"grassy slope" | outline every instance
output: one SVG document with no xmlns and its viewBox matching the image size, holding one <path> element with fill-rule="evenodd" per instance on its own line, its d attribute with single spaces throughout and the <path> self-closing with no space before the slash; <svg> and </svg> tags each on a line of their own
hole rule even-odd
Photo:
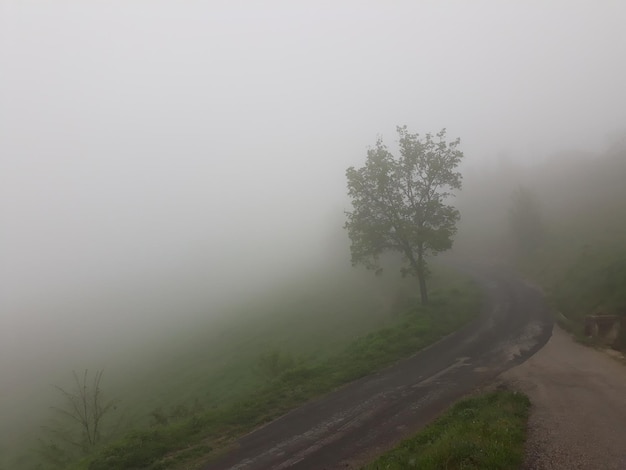
<svg viewBox="0 0 626 470">
<path fill-rule="evenodd" d="M 424 430 L 415 436 L 404 441 L 396 448 L 380 457 L 365 468 L 369 470 L 390 470 L 412 468 L 427 470 L 447 469 L 452 470 L 460 469 L 493 470 L 518 469 L 522 462 L 524 445 L 526 438 L 526 425 L 529 413 L 530 403 L 526 396 L 516 392 L 500 391 L 462 400 L 455 405 Z"/>
<path fill-rule="evenodd" d="M 546 204 L 547 236 L 543 246 L 535 253 L 520 261 L 521 268 L 543 286 L 555 307 L 569 319 L 567 326 L 579 335 L 583 332 L 584 316 L 594 313 L 626 315 L 626 184 L 626 149 L 598 157 L 594 160 L 573 164 L 561 178 L 552 181 L 553 187 L 546 197 L 557 199 L 552 205 Z"/>
<path fill-rule="evenodd" d="M 549 244 L 536 255 L 521 262 L 522 270 L 538 281 L 545 289 L 556 310 L 562 313 L 569 321 L 563 325 L 580 335 L 583 329 L 585 316 L 594 313 L 617 314 L 626 315 L 626 251 L 622 244 L 604 243 L 585 243 L 590 239 L 578 238 L 578 246 L 574 249 L 560 245 L 556 240 Z"/>
<path fill-rule="evenodd" d="M 219 406 L 227 404 L 254 391 L 263 380 L 254 366 L 259 355 L 270 351 L 279 350 L 297 359 L 318 363 L 335 354 L 356 338 L 386 325 L 394 320 L 401 309 L 417 301 L 413 280 L 403 280 L 391 275 L 376 279 L 368 273 L 347 273 L 314 276 L 281 288 L 261 298 L 234 308 L 222 320 L 194 325 L 192 331 L 172 336 L 152 351 L 151 357 L 147 359 L 116 387 L 126 403 L 132 404 L 135 421 L 144 419 L 155 407 L 169 407 L 199 399 L 208 406 Z M 433 287 L 447 280 L 434 278 Z"/>
<path fill-rule="evenodd" d="M 330 286 L 338 287 L 336 280 L 330 280 L 323 291 L 329 294 L 322 302 L 305 289 L 281 303 L 275 303 L 277 311 L 246 319 L 238 326 L 231 326 L 220 334 L 225 335 L 222 354 L 217 356 L 219 365 L 198 383 L 194 380 L 202 374 L 192 368 L 192 354 L 182 349 L 177 361 L 187 356 L 189 369 L 181 372 L 178 377 L 189 377 L 179 386 L 169 386 L 163 396 L 170 397 L 171 403 L 180 398 L 176 393 L 194 381 L 195 391 L 208 393 L 213 399 L 212 404 L 166 424 L 136 431 L 101 450 L 96 457 L 84 461 L 74 467 L 92 469 L 173 468 L 220 451 L 236 436 L 272 419 L 315 396 L 367 374 L 428 345 L 474 318 L 480 307 L 480 294 L 470 281 L 451 273 L 439 273 L 433 281 L 432 302 L 427 308 L 418 306 L 414 289 L 397 291 L 398 280 L 384 281 L 396 285 L 392 301 L 385 300 L 373 310 L 371 296 L 361 289 L 357 305 L 346 305 L 345 296 L 337 288 L 333 295 Z M 278 350 L 278 356 L 288 358 L 273 376 L 259 374 L 259 357 L 268 356 L 267 350 Z M 176 361 L 172 360 L 171 368 L 176 366 Z"/>
<path fill-rule="evenodd" d="M 536 166 L 520 165 L 510 162 L 469 174 L 466 187 L 459 204 L 463 216 L 456 247 L 475 257 L 492 258 L 498 261 L 515 257 L 515 239 L 510 232 L 509 215 L 512 193 L 521 186 L 529 189 L 540 202 L 546 233 L 542 245 L 533 253 L 517 253 L 516 262 L 523 273 L 543 287 L 549 299 L 557 310 L 570 319 L 569 326 L 574 332 L 582 334 L 584 316 L 598 312 L 626 315 L 626 183 L 626 146 L 609 148 L 603 155 L 590 155 L 573 152 L 557 156 Z"/>
</svg>

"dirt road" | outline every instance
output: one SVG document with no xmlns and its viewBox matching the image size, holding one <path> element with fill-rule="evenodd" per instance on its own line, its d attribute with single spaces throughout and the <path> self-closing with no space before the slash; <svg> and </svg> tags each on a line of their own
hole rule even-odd
<svg viewBox="0 0 626 470">
<path fill-rule="evenodd" d="M 489 381 L 505 370 L 524 361 L 543 346 L 551 336 L 552 324 L 540 292 L 523 282 L 505 269 L 474 265 L 465 267 L 485 291 L 487 300 L 480 318 L 464 329 L 447 337 L 429 348 L 380 372 L 349 384 L 297 409 L 240 439 L 237 448 L 217 462 L 207 465 L 206 470 L 314 469 L 318 470 L 355 468 L 389 448 L 408 435 L 423 427 L 460 396 Z"/>
<path fill-rule="evenodd" d="M 555 328 L 553 336 L 543 349 L 523 364 L 505 372 L 500 379 L 509 385 L 527 393 L 533 405 L 529 426 L 529 436 L 525 466 L 525 470 L 572 470 L 576 469 L 595 470 L 626 470 L 626 367 L 603 352 L 594 350 L 576 343 L 562 330 Z"/>
</svg>

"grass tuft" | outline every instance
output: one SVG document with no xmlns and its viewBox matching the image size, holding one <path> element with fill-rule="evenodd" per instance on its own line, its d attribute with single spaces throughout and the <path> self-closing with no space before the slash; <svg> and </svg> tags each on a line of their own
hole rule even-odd
<svg viewBox="0 0 626 470">
<path fill-rule="evenodd" d="M 506 391 L 498 391 L 460 401 L 429 426 L 415 436 L 404 441 L 396 448 L 383 455 L 365 467 L 366 470 L 389 470 L 415 468 L 426 470 L 444 469 L 453 470 L 497 470 L 518 469 L 522 462 L 530 404 L 529 399 L 521 393 Z"/>
</svg>

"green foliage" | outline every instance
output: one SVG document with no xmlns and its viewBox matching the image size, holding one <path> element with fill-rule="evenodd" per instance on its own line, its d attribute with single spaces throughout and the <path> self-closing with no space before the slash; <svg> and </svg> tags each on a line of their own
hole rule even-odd
<svg viewBox="0 0 626 470">
<path fill-rule="evenodd" d="M 529 414 L 530 402 L 526 396 L 517 392 L 500 391 L 466 399 L 460 401 L 428 427 L 415 436 L 404 441 L 397 447 L 365 467 L 369 470 L 388 470 L 412 468 L 428 470 L 449 469 L 500 470 L 517 469 L 522 464 L 524 445 L 526 438 L 526 425 Z"/>
<path fill-rule="evenodd" d="M 39 438 L 38 444 L 37 453 L 43 463 L 44 462 L 49 468 L 58 469 L 66 468 L 68 464 L 70 464 L 74 457 L 74 455 L 69 452 L 67 448 L 60 445 L 52 439 L 43 439 Z"/>
<path fill-rule="evenodd" d="M 445 202 L 453 195 L 452 191 L 461 188 L 461 174 L 455 171 L 464 154 L 458 149 L 460 139 L 447 142 L 445 128 L 434 137 L 429 133 L 421 140 L 418 134 L 410 134 L 405 127 L 398 127 L 400 156 L 395 158 L 379 137 L 374 147 L 368 150 L 365 167 L 357 169 L 351 167 L 346 170 L 348 192 L 354 211 L 346 213 L 347 219 L 345 226 L 351 241 L 352 264 L 362 264 L 380 274 L 379 256 L 387 251 L 400 252 L 408 264 L 402 268 L 402 273 L 414 275 L 419 279 L 422 304 L 428 301 L 425 282 L 428 272 L 425 256 L 450 249 L 460 215 L 457 209 Z"/>
<path fill-rule="evenodd" d="M 177 468 L 178 464 L 202 454 L 207 458 L 207 449 L 217 452 L 236 437 L 283 414 L 313 397 L 331 390 L 340 385 L 368 374 L 402 357 L 412 354 L 460 327 L 476 316 L 480 309 L 481 297 L 476 287 L 470 281 L 455 279 L 452 287 L 433 294 L 432 302 L 427 306 L 416 306 L 398 315 L 384 328 L 357 338 L 345 348 L 319 361 L 294 360 L 291 353 L 275 349 L 265 353 L 249 366 L 258 371 L 260 363 L 269 371 L 265 381 L 247 396 L 219 407 L 209 409 L 176 421 L 167 416 L 167 421 L 148 430 L 133 432 L 113 445 L 106 447 L 93 458 L 79 465 L 75 469 L 109 470 Z"/>
<path fill-rule="evenodd" d="M 154 461 L 156 456 L 163 455 L 173 445 L 179 442 L 180 437 L 174 432 L 166 432 L 159 430 L 153 430 L 149 431 L 139 431 L 131 433 L 123 441 L 113 444 L 102 451 L 87 467 L 89 470 L 134 469 L 151 468 L 150 466 Z"/>
</svg>

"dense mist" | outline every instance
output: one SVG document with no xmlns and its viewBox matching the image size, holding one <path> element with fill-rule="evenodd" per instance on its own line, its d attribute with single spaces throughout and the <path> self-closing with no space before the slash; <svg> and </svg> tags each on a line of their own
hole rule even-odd
<svg viewBox="0 0 626 470">
<path fill-rule="evenodd" d="M 407 125 L 413 133 L 436 132 L 442 128 L 462 140 L 464 189 L 456 202 L 462 214 L 457 250 L 494 257 L 510 253 L 506 221 L 512 190 L 523 184 L 540 198 L 548 218 L 580 213 L 582 207 L 613 207 L 606 220 L 623 220 L 623 171 L 626 119 L 625 7 L 617 2 L 563 2 L 511 4 L 499 2 L 347 2 L 339 5 L 328 2 L 56 2 L 0 0 L 0 411 L 6 428 L 0 430 L 0 452 L 20 433 L 38 425 L 40 411 L 49 407 L 50 384 L 67 383 L 72 370 L 108 368 L 131 376 L 144 368 L 142 351 L 166 350 L 171 336 L 211 328 L 242 305 L 314 273 L 349 272 L 349 243 L 342 227 L 349 202 L 346 193 L 345 169 L 364 162 L 367 149 L 380 136 L 393 149 L 395 125 Z"/>
</svg>

